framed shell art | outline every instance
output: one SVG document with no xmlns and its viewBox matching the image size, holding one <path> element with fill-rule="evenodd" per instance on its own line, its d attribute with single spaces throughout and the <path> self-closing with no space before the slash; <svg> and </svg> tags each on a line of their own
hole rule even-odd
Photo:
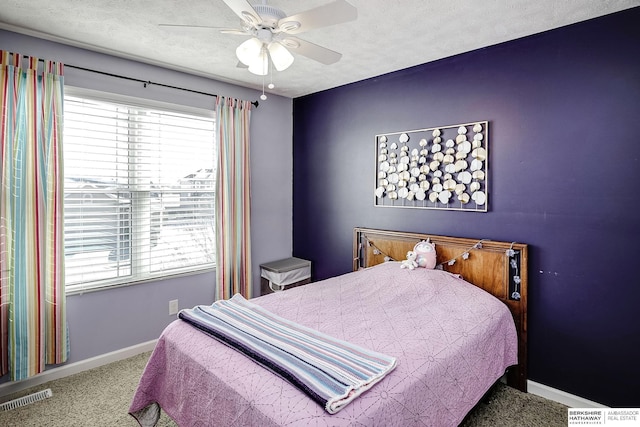
<svg viewBox="0 0 640 427">
<path fill-rule="evenodd" d="M 488 134 L 488 121 L 469 123 L 408 131 L 380 134 L 375 136 L 376 152 L 376 180 L 374 194 L 375 206 L 386 207 L 398 207 L 488 212 Z"/>
</svg>

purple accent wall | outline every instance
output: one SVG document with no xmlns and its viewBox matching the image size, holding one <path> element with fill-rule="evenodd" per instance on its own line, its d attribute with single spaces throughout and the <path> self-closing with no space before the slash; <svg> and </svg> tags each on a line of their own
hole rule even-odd
<svg viewBox="0 0 640 427">
<path fill-rule="evenodd" d="M 640 243 L 640 147 L 638 143 L 640 108 L 640 7 L 355 83 L 294 100 L 294 255 L 313 261 L 315 280 L 351 271 L 352 227 L 360 226 L 529 243 L 529 379 L 610 406 L 639 407 L 640 323 L 637 316 L 640 287 L 636 249 Z M 482 120 L 490 120 L 489 213 L 478 213 L 373 207 L 373 194 L 375 179 L 374 134 L 450 125 Z"/>
</svg>

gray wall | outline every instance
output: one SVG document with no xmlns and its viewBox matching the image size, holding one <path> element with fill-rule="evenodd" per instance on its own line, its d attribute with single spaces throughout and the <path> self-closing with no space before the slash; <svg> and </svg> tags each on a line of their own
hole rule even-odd
<svg viewBox="0 0 640 427">
<path fill-rule="evenodd" d="M 71 350 L 69 363 L 79 361 L 155 339 L 175 317 L 168 315 L 168 300 L 178 299 L 181 308 L 213 302 L 216 273 L 208 273 L 71 296 L 67 300 Z M 259 292 L 259 264 L 292 255 L 292 99 L 270 95 L 268 100 L 260 102 L 259 108 L 252 110 L 251 133 L 252 210 L 251 217 L 253 275 L 255 293 Z M 0 30 L 0 49 L 64 62 L 68 64 L 165 84 L 255 101 L 261 94 L 253 90 L 175 71 L 55 43 L 20 34 Z M 139 83 L 78 70 L 68 67 L 65 70 L 65 84 L 73 86 L 188 105 L 203 108 L 213 108 L 216 98 L 151 85 L 146 88 Z"/>
</svg>

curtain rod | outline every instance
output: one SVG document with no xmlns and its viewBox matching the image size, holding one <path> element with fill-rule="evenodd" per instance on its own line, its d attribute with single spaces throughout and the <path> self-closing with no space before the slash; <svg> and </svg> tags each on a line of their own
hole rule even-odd
<svg viewBox="0 0 640 427">
<path fill-rule="evenodd" d="M 194 93 L 214 97 L 218 97 L 218 94 L 209 93 L 181 87 L 159 83 L 151 81 L 147 81 L 140 79 L 96 70 L 78 66 L 67 64 L 65 62 L 64 66 L 67 67 L 89 72 L 95 73 L 108 76 L 139 82 L 144 84 L 144 88 L 148 85 L 152 85 Z M 256 108 L 259 106 L 259 102 L 257 100 L 251 102 Z"/>
<path fill-rule="evenodd" d="M 89 72 L 95 73 L 107 76 L 143 83 L 145 88 L 149 85 L 154 85 L 172 89 L 180 90 L 207 96 L 218 97 L 218 94 L 209 93 L 180 87 L 151 81 L 146 81 L 141 79 L 110 73 L 78 66 L 68 64 L 64 63 L 64 66 L 67 67 Z M 257 108 L 259 105 L 258 100 L 250 102 Z M 24 58 L 28 58 L 29 56 L 23 55 Z M 43 58 L 38 61 L 44 62 Z"/>
</svg>

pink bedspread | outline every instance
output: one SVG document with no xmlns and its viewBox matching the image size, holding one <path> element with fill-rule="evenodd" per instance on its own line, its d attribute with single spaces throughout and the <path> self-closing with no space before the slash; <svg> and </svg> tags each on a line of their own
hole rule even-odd
<svg viewBox="0 0 640 427">
<path fill-rule="evenodd" d="M 488 293 L 446 272 L 420 268 L 412 270 L 401 269 L 398 263 L 387 263 L 368 269 L 257 298 L 251 301 L 276 314 L 330 335 L 397 358 L 399 363 L 393 372 L 338 413 L 331 415 L 288 382 L 180 320 L 169 325 L 162 334 L 144 372 L 130 408 L 142 426 L 153 426 L 157 420 L 158 405 L 181 426 L 341 426 L 346 425 L 391 426 L 427 425 L 432 426 L 456 426 L 509 366 L 517 363 L 517 337 L 512 317 L 506 306 Z"/>
</svg>

